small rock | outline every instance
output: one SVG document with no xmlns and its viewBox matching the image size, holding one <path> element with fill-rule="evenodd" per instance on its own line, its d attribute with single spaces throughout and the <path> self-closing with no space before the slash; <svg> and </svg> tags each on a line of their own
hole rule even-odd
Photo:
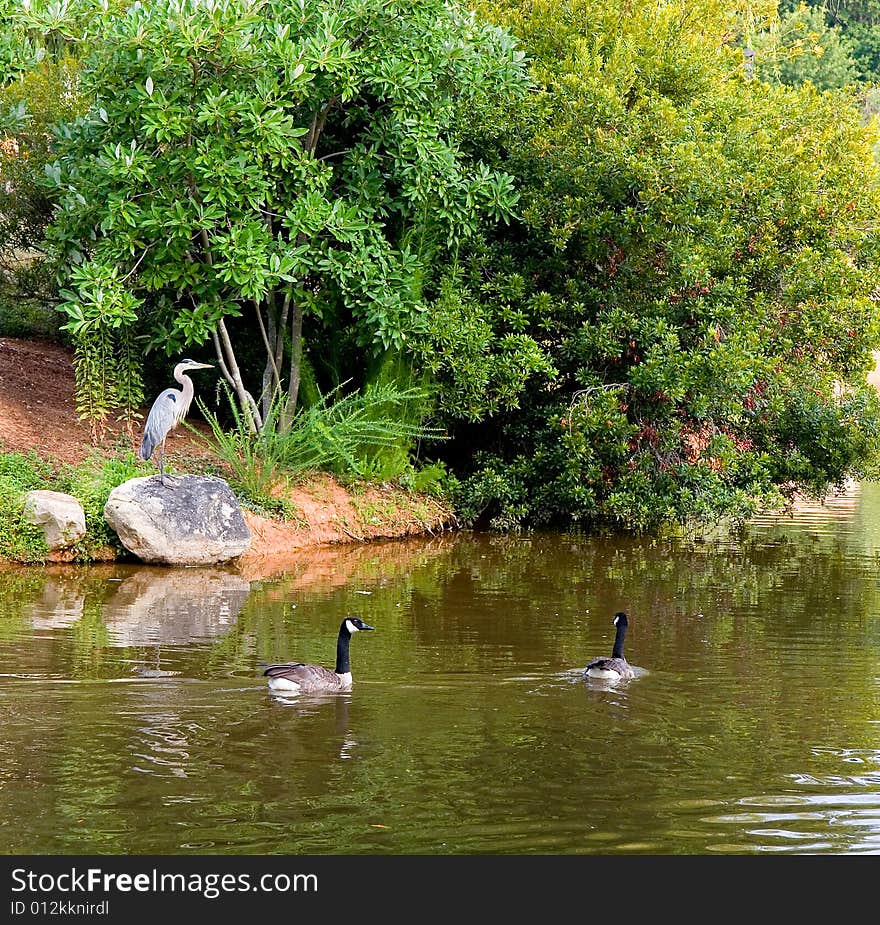
<svg viewBox="0 0 880 925">
<path fill-rule="evenodd" d="M 169 565 L 207 565 L 223 563 L 241 555 L 250 545 L 251 537 L 237 499 L 228 484 L 221 478 L 192 475 L 166 476 L 164 487 L 158 476 L 134 478 L 112 490 L 104 509 L 105 518 L 118 535 L 124 547 L 144 562 Z"/>
<path fill-rule="evenodd" d="M 47 490 L 35 490 L 28 493 L 25 500 L 23 515 L 25 522 L 42 527 L 46 544 L 51 550 L 62 549 L 72 546 L 86 535 L 85 514 L 81 504 L 76 498 L 68 494 Z"/>
</svg>

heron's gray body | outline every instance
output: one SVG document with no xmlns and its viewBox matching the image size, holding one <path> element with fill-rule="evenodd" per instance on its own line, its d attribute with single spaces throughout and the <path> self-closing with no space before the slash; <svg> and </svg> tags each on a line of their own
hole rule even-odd
<svg viewBox="0 0 880 925">
<path fill-rule="evenodd" d="M 175 366 L 174 379 L 182 385 L 182 390 L 166 389 L 154 401 L 147 418 L 139 453 L 140 459 L 149 460 L 157 449 L 160 451 L 160 477 L 164 485 L 164 443 L 169 432 L 179 425 L 188 413 L 194 396 L 194 386 L 192 380 L 184 372 L 188 369 L 212 368 L 210 364 L 198 363 L 191 360 L 184 360 Z"/>
<path fill-rule="evenodd" d="M 173 389 L 168 389 L 160 394 L 155 401 L 148 416 L 140 449 L 140 457 L 145 460 L 150 459 L 154 451 L 164 440 L 169 432 L 177 426 L 184 418 L 188 412 L 193 393 L 193 387 L 190 378 L 185 377 L 190 386 L 190 401 L 186 402 L 186 396 Z"/>
</svg>

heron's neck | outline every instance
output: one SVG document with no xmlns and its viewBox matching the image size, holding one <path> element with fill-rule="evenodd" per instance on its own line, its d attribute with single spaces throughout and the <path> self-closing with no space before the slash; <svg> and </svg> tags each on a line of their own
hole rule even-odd
<svg viewBox="0 0 880 925">
<path fill-rule="evenodd" d="M 185 374 L 182 369 L 176 368 L 174 374 L 174 378 L 182 385 L 182 395 L 180 412 L 181 416 L 185 415 L 188 411 L 194 396 L 194 385 L 190 377 Z"/>
</svg>

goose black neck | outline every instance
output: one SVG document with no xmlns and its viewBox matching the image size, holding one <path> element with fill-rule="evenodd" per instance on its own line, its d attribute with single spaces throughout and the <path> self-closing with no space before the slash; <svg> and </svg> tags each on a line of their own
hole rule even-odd
<svg viewBox="0 0 880 925">
<path fill-rule="evenodd" d="M 627 624 L 623 622 L 619 622 L 616 628 L 616 634 L 612 654 L 612 658 L 623 658 L 624 641 L 627 630 Z"/>
<path fill-rule="evenodd" d="M 337 674 L 345 674 L 350 672 L 349 646 L 351 638 L 351 635 L 343 622 L 338 635 L 337 644 L 337 648 L 336 665 L 335 670 Z"/>
</svg>

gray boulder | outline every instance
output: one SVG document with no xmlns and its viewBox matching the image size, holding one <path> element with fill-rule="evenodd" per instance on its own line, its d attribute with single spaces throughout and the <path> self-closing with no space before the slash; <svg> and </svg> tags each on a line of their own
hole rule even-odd
<svg viewBox="0 0 880 925">
<path fill-rule="evenodd" d="M 221 478 L 191 475 L 166 476 L 164 487 L 158 476 L 134 478 L 112 490 L 104 509 L 105 518 L 118 535 L 124 547 L 144 562 L 169 565 L 208 565 L 222 563 L 240 556 L 250 545 L 251 537 L 237 499 L 227 483 Z"/>
<path fill-rule="evenodd" d="M 25 499 L 23 517 L 25 521 L 42 528 L 46 544 L 50 550 L 62 549 L 73 545 L 86 535 L 85 513 L 79 501 L 71 495 L 48 490 L 35 490 L 29 492 Z"/>
</svg>

